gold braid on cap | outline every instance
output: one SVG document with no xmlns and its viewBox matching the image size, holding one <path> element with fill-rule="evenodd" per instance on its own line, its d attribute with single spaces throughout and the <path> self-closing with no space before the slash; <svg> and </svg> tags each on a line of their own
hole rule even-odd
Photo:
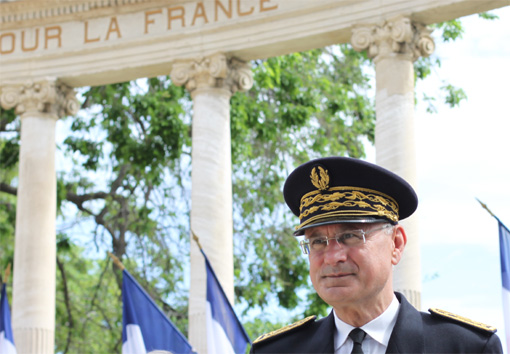
<svg viewBox="0 0 510 354">
<path fill-rule="evenodd" d="M 349 186 L 333 187 L 329 187 L 330 177 L 329 179 L 328 171 L 317 165 L 318 173 L 315 166 L 312 170 L 310 177 L 312 184 L 318 189 L 305 194 L 301 199 L 299 220 L 300 218 L 301 224 L 295 228 L 298 229 L 310 224 L 315 223 L 323 219 L 330 219 L 336 217 L 360 217 L 367 216 L 385 218 L 393 222 L 398 222 L 399 216 L 399 210 L 398 203 L 391 197 L 385 194 L 371 189 Z"/>
</svg>

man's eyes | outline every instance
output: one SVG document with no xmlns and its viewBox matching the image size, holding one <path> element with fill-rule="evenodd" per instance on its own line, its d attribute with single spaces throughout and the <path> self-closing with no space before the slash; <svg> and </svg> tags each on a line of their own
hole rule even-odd
<svg viewBox="0 0 510 354">
<path fill-rule="evenodd" d="M 327 238 L 315 238 L 311 240 L 310 239 L 310 243 L 313 245 L 319 245 L 326 244 L 327 242 Z"/>
<path fill-rule="evenodd" d="M 313 245 L 324 245 L 328 243 L 328 240 L 336 239 L 339 242 L 344 242 L 353 239 L 359 239 L 362 237 L 361 236 L 355 233 L 347 232 L 348 233 L 343 233 L 334 237 L 330 238 L 324 237 L 315 237 L 311 239 L 310 239 L 309 243 Z"/>
<path fill-rule="evenodd" d="M 354 233 L 344 233 L 344 234 L 337 236 L 337 239 L 343 240 L 347 240 L 353 238 L 360 238 L 360 236 Z"/>
</svg>

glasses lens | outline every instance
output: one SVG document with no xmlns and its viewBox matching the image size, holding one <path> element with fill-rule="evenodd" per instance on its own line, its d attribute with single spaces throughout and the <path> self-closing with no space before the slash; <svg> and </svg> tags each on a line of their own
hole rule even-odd
<svg viewBox="0 0 510 354">
<path fill-rule="evenodd" d="M 345 232 L 337 236 L 336 235 L 336 239 L 339 244 L 343 244 L 350 247 L 355 246 L 362 244 L 364 240 L 363 231 L 359 230 L 355 230 L 351 231 Z"/>
<path fill-rule="evenodd" d="M 312 251 L 317 252 L 323 251 L 326 247 L 328 244 L 328 238 L 324 236 L 325 237 L 316 237 L 312 239 L 309 240 L 310 247 Z"/>
</svg>

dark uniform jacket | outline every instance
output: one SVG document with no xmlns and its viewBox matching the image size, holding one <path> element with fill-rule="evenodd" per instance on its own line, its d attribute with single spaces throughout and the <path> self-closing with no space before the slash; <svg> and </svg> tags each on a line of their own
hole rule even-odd
<svg viewBox="0 0 510 354">
<path fill-rule="evenodd" d="M 427 313 L 417 311 L 400 293 L 395 293 L 400 303 L 400 307 L 396 323 L 388 344 L 387 353 L 502 353 L 501 343 L 495 332 L 494 328 L 453 315 L 442 311 Z M 333 310 L 329 316 L 314 322 L 314 316 L 260 337 L 252 344 L 251 353 L 334 353 L 334 337 L 335 329 Z"/>
</svg>

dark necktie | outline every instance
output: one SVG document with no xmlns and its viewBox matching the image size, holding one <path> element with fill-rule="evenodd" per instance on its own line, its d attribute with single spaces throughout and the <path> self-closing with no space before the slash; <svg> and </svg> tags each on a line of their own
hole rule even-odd
<svg viewBox="0 0 510 354">
<path fill-rule="evenodd" d="M 366 332 L 359 328 L 354 328 L 349 334 L 349 336 L 352 340 L 354 342 L 353 347 L 351 354 L 363 354 L 362 346 L 362 342 L 366 336 Z"/>
</svg>

